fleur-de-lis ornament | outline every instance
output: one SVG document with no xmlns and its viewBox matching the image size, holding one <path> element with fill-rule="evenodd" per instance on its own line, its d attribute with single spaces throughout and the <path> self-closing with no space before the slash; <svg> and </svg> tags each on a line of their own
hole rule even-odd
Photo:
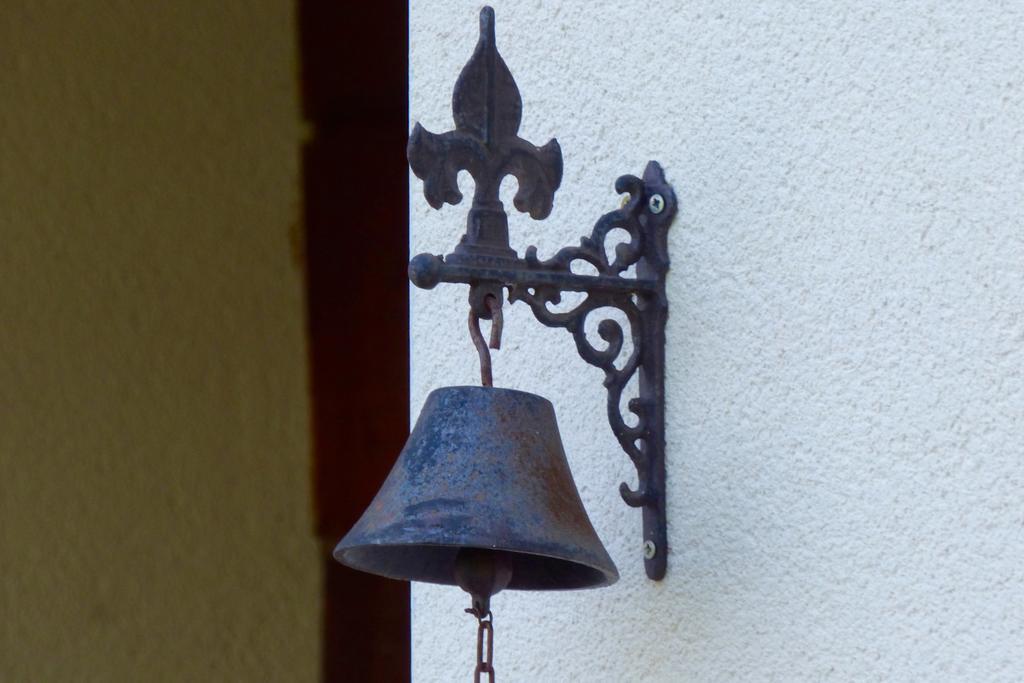
<svg viewBox="0 0 1024 683">
<path fill-rule="evenodd" d="M 496 48 L 494 10 L 486 6 L 480 13 L 480 36 L 473 55 L 462 71 L 455 86 L 452 101 L 455 129 L 441 134 L 430 133 L 417 122 L 410 136 L 407 153 L 414 174 L 424 181 L 424 195 L 431 207 L 439 209 L 446 203 L 456 205 L 463 199 L 457 181 L 458 171 L 467 170 L 476 182 L 466 232 L 448 261 L 464 259 L 480 262 L 514 261 L 517 257 L 509 242 L 507 218 L 499 193 L 501 181 L 507 174 L 516 177 L 519 187 L 513 202 L 517 210 L 537 219 L 546 218 L 551 211 L 554 195 L 562 178 L 562 154 L 555 138 L 540 148 L 518 136 L 523 104 L 518 88 L 509 70 Z"/>
</svg>

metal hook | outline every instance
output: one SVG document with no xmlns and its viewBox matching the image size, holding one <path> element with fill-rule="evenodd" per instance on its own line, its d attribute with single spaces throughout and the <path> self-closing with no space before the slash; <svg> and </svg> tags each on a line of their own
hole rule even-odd
<svg viewBox="0 0 1024 683">
<path fill-rule="evenodd" d="M 503 325 L 502 308 L 500 301 L 492 295 L 488 295 L 484 300 L 491 314 L 492 323 L 489 345 L 484 339 L 479 326 L 480 318 L 471 308 L 468 319 L 470 335 L 474 345 L 477 350 L 480 361 L 481 375 L 481 382 L 484 387 L 493 387 L 492 367 L 489 349 L 500 349 L 502 330 Z"/>
</svg>

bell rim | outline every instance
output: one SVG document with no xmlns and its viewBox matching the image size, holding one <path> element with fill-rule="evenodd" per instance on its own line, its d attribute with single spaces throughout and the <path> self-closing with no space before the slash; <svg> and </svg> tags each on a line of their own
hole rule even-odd
<svg viewBox="0 0 1024 683">
<path fill-rule="evenodd" d="M 494 545 L 471 544 L 431 543 L 416 542 L 410 543 L 364 543 L 342 547 L 344 539 L 335 548 L 331 555 L 335 560 L 344 565 L 360 571 L 364 571 L 395 580 L 442 585 L 457 585 L 453 582 L 424 579 L 410 579 L 406 577 L 388 574 L 364 568 L 343 559 L 346 552 L 363 549 L 386 548 L 412 548 L 425 547 L 455 549 L 470 548 L 506 552 L 512 554 L 554 559 L 593 570 L 603 577 L 603 582 L 571 587 L 518 588 L 511 585 L 504 590 L 545 591 L 556 591 L 579 590 L 608 587 L 619 581 L 620 575 L 616 566 L 609 556 L 609 569 L 576 559 L 557 554 L 535 552 L 519 549 L 506 548 Z"/>
</svg>

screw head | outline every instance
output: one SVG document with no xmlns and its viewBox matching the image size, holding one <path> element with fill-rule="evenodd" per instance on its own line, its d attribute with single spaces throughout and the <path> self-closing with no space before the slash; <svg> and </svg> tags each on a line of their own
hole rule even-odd
<svg viewBox="0 0 1024 683">
<path fill-rule="evenodd" d="M 665 202 L 663 196 L 659 194 L 654 194 L 649 198 L 648 207 L 652 214 L 659 214 L 665 209 Z"/>
<path fill-rule="evenodd" d="M 644 558 L 649 560 L 654 558 L 657 552 L 657 547 L 653 541 L 648 540 L 643 543 L 643 550 Z"/>
</svg>

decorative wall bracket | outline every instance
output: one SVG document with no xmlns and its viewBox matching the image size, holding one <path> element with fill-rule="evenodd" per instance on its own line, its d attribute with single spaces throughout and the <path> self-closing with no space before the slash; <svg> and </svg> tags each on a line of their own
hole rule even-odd
<svg viewBox="0 0 1024 683">
<path fill-rule="evenodd" d="M 416 123 L 408 143 L 408 158 L 413 172 L 424 181 L 424 196 L 434 209 L 461 201 L 456 174 L 467 169 L 476 183 L 466 231 L 452 253 L 444 257 L 421 253 L 410 261 L 409 278 L 417 286 L 428 290 L 441 282 L 469 284 L 472 313 L 490 320 L 495 300 L 500 307 L 506 288 L 509 302 L 524 301 L 543 325 L 569 330 L 584 361 L 604 370 L 608 418 L 614 435 L 637 469 L 638 487 L 621 484 L 620 492 L 627 505 L 642 508 L 644 568 L 651 579 L 660 580 L 666 572 L 664 354 L 668 305 L 664 283 L 669 264 L 666 233 L 676 211 L 676 198 L 658 163 L 649 161 L 641 179 L 627 174 L 616 179 L 615 190 L 627 195 L 620 208 L 602 216 L 578 246 L 565 247 L 548 260 L 540 260 L 532 245 L 521 259 L 510 246 L 506 213 L 498 195 L 501 181 L 507 174 L 517 177 L 519 187 L 514 199 L 515 208 L 538 220 L 548 217 L 562 176 L 561 149 L 554 138 L 540 148 L 517 136 L 523 107 L 518 87 L 495 46 L 494 11 L 488 6 L 480 12 L 480 37 L 472 57 L 461 72 L 453 93 L 454 130 L 435 135 Z M 629 359 L 615 366 L 624 344 L 623 327 L 614 319 L 602 319 L 596 330 L 608 346 L 599 350 L 586 339 L 585 320 L 592 311 L 607 307 L 619 309 L 628 321 L 632 343 Z M 637 422 L 628 425 L 619 406 L 624 388 L 638 374 L 639 395 L 627 403 Z M 587 293 L 585 300 L 567 313 L 550 310 L 566 291 Z M 604 246 L 610 230 L 625 229 L 630 241 L 616 244 L 614 260 L 609 260 Z M 571 268 L 575 262 L 587 262 L 597 274 L 579 274 Z"/>
</svg>

